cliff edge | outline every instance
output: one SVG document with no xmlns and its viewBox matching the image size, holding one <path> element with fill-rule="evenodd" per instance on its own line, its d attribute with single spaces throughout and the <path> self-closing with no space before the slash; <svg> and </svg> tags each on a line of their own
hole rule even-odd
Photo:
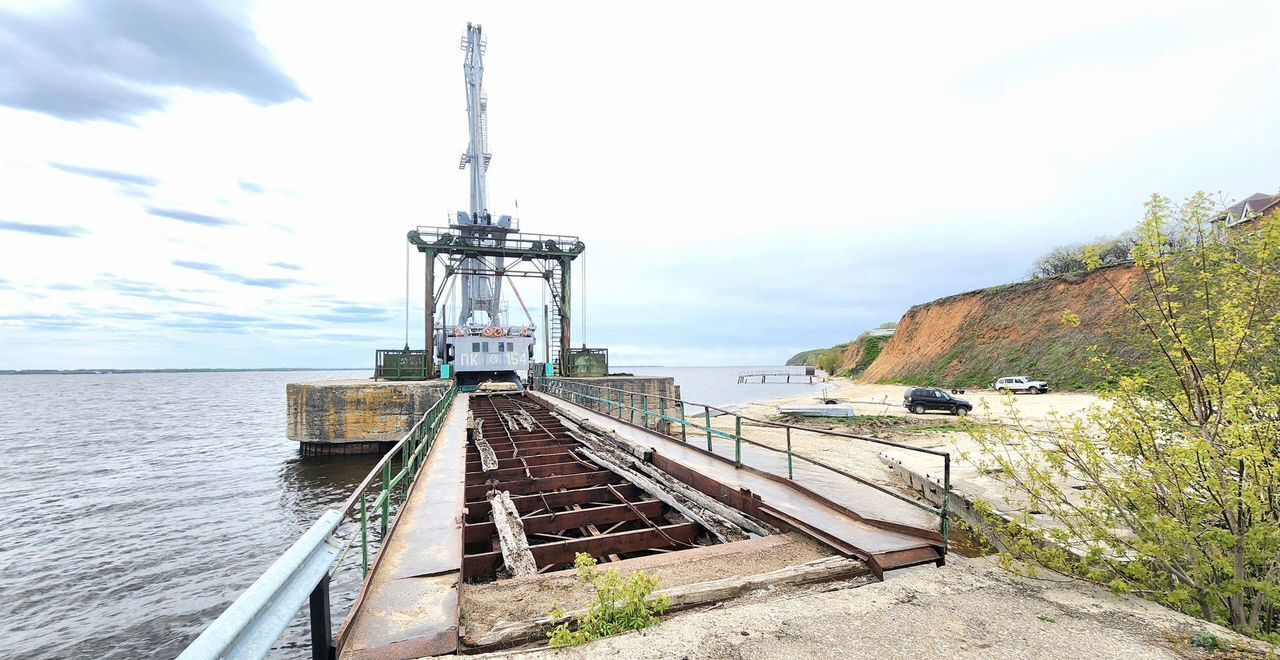
<svg viewBox="0 0 1280 660">
<path fill-rule="evenodd" d="M 1085 389 L 1097 384 L 1098 378 L 1089 365 L 1089 347 L 1096 344 L 1121 361 L 1137 356 L 1119 341 L 1118 334 L 1130 326 L 1123 301 L 1130 298 L 1142 271 L 1127 263 L 1094 271 L 1028 281 L 957 294 L 912 307 L 901 319 L 893 337 L 861 376 L 864 381 L 943 386 L 989 386 L 994 379 L 1004 376 L 1025 375 L 1050 382 L 1055 389 Z M 1065 322 L 1063 313 L 1069 310 L 1081 320 L 1078 326 Z"/>
</svg>

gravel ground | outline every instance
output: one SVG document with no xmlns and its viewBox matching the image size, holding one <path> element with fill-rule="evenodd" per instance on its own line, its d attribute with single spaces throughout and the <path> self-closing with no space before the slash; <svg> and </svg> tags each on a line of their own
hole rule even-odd
<svg viewBox="0 0 1280 660">
<path fill-rule="evenodd" d="M 1108 658 L 1125 659 L 1227 657 L 1207 654 L 1186 641 L 1198 631 L 1209 630 L 1225 643 L 1236 646 L 1238 657 L 1265 657 L 1278 649 L 1136 598 L 1120 596 L 1084 583 L 1018 577 L 997 567 L 990 560 L 952 557 L 945 568 L 922 568 L 862 587 L 823 591 L 821 586 L 805 593 L 730 602 L 718 608 L 677 615 L 648 630 L 597 641 L 576 649 L 544 650 L 484 656 L 519 658 L 688 658 L 727 659 L 750 658 L 857 658 L 878 659 L 938 658 L 1011 659 Z"/>
<path fill-rule="evenodd" d="M 617 569 L 625 574 L 634 570 L 643 570 L 659 580 L 660 589 L 730 577 L 754 575 L 833 555 L 833 550 L 798 534 L 782 534 L 773 536 L 702 548 L 711 552 L 690 550 L 600 565 L 602 570 Z M 474 643 L 501 621 L 524 621 L 546 616 L 557 607 L 569 611 L 590 606 L 594 593 L 580 583 L 575 572 L 570 570 L 484 584 L 466 584 L 461 590 L 461 622 L 465 629 L 467 642 Z"/>
</svg>

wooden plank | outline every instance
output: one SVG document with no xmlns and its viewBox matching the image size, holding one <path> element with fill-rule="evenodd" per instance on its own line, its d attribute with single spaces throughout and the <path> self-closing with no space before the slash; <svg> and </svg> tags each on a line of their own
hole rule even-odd
<svg viewBox="0 0 1280 660">
<path fill-rule="evenodd" d="M 498 470 L 498 460 L 491 445 L 481 436 L 477 428 L 477 432 L 473 438 L 473 442 L 480 456 L 481 470 L 486 473 Z"/>
<path fill-rule="evenodd" d="M 669 610 L 673 611 L 727 600 L 756 590 L 854 578 L 868 575 L 868 568 L 861 561 L 840 557 L 828 557 L 756 575 L 732 577 L 657 590 L 652 597 L 666 596 L 670 604 Z M 487 651 L 533 641 L 546 639 L 546 634 L 556 626 L 548 616 L 532 620 L 513 622 L 500 622 L 490 631 L 474 641 L 468 640 L 469 651 Z M 563 620 L 575 620 L 585 614 L 586 610 L 567 612 Z"/>
<path fill-rule="evenodd" d="M 532 575 L 537 573 L 537 564 L 529 547 L 524 526 L 508 492 L 502 491 L 493 493 L 490 499 L 495 527 L 498 535 L 503 560 L 508 570 L 514 576 Z"/>
</svg>

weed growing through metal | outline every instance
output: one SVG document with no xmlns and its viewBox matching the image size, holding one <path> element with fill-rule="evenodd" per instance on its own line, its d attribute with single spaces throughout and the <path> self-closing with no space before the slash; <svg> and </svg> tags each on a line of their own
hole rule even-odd
<svg viewBox="0 0 1280 660">
<path fill-rule="evenodd" d="M 576 646 L 599 638 L 649 627 L 658 623 L 658 616 L 668 608 L 669 600 L 664 596 L 650 598 L 659 583 L 657 579 L 639 570 L 623 576 L 616 568 L 601 572 L 595 559 L 586 553 L 576 553 L 575 564 L 579 579 L 595 588 L 595 598 L 586 614 L 579 619 L 576 626 L 566 619 L 565 611 L 558 609 L 550 614 L 558 626 L 548 635 L 550 647 Z"/>
</svg>

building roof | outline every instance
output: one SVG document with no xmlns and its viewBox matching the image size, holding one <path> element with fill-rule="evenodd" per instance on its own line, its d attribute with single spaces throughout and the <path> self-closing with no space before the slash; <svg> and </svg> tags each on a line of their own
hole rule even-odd
<svg viewBox="0 0 1280 660">
<path fill-rule="evenodd" d="M 1214 219 L 1215 223 L 1225 221 L 1225 226 L 1229 227 L 1261 216 L 1276 208 L 1280 208 L 1280 195 L 1274 195 L 1263 193 L 1256 193 L 1241 201 L 1225 210 L 1221 215 Z"/>
</svg>

